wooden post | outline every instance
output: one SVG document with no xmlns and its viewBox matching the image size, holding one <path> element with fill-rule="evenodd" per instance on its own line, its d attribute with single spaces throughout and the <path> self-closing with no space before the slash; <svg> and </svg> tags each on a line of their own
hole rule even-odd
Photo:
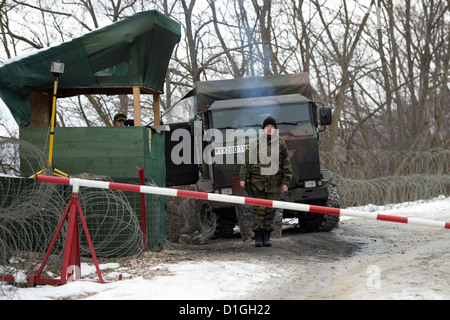
<svg viewBox="0 0 450 320">
<path fill-rule="evenodd" d="M 30 127 L 49 127 L 51 119 L 52 111 L 52 96 L 49 94 L 45 94 L 41 92 L 34 90 L 30 90 L 30 108 L 31 112 Z"/>
<path fill-rule="evenodd" d="M 140 88 L 137 86 L 133 86 L 133 91 L 134 111 L 134 125 L 137 126 L 141 126 L 141 118 L 140 99 Z"/>
<path fill-rule="evenodd" d="M 160 124 L 160 94 L 158 93 L 154 93 L 153 96 L 154 104 L 153 102 L 154 116 L 154 125 L 159 126 Z"/>
</svg>

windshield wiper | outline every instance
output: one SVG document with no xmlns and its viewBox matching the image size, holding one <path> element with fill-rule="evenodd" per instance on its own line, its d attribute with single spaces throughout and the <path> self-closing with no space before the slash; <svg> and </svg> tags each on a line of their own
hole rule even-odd
<svg viewBox="0 0 450 320">
<path fill-rule="evenodd" d="M 243 125 L 241 126 L 242 128 L 247 127 L 261 127 L 261 124 L 249 124 L 247 125 Z"/>
<path fill-rule="evenodd" d="M 297 125 L 302 122 L 309 122 L 306 120 L 301 120 L 297 121 L 289 121 L 277 122 L 277 125 L 280 124 Z"/>
</svg>

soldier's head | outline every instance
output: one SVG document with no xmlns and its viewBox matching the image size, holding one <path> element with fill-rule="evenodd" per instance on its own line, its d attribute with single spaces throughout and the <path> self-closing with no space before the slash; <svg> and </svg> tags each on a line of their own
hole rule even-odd
<svg viewBox="0 0 450 320">
<path fill-rule="evenodd" d="M 264 121 L 262 127 L 267 135 L 271 135 L 275 133 L 277 128 L 277 124 L 275 119 L 269 116 Z"/>
<path fill-rule="evenodd" d="M 113 126 L 125 126 L 124 123 L 126 119 L 126 116 L 124 115 L 125 114 L 119 113 L 115 115 L 113 121 Z"/>
</svg>

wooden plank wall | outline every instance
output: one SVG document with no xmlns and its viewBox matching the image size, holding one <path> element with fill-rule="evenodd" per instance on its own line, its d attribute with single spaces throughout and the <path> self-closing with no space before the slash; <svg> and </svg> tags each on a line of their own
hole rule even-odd
<svg viewBox="0 0 450 320">
<path fill-rule="evenodd" d="M 159 171 L 157 175 L 165 177 L 164 141 L 158 141 L 164 139 L 164 133 L 159 133 L 145 127 L 77 127 L 75 128 L 55 128 L 53 155 L 53 167 L 62 171 L 72 176 L 84 173 L 107 176 L 113 178 L 134 178 L 139 176 L 136 167 L 146 168 L 146 176 L 155 175 L 152 169 Z M 20 139 L 25 140 L 33 144 L 43 151 L 48 157 L 48 140 L 49 128 L 43 127 L 20 128 Z M 153 143 L 159 142 L 160 147 L 150 151 L 152 141 L 156 139 Z M 23 172 L 24 176 L 33 173 Z"/>
</svg>

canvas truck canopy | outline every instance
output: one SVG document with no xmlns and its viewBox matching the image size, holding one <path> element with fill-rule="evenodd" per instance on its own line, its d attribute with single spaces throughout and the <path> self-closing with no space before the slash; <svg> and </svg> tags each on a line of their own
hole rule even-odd
<svg viewBox="0 0 450 320">
<path fill-rule="evenodd" d="M 202 112 L 209 108 L 214 101 L 233 99 L 292 94 L 300 94 L 312 100 L 312 90 L 308 73 L 298 73 L 300 74 L 264 76 L 266 77 L 243 78 L 224 80 L 197 82 L 194 87 L 184 98 L 194 96 L 196 99 L 196 112 Z"/>
<path fill-rule="evenodd" d="M 67 96 L 90 93 L 99 93 L 118 94 L 130 92 L 122 89 L 137 86 L 148 88 L 149 92 L 162 92 L 168 66 L 174 47 L 179 42 L 181 35 L 181 28 L 179 23 L 157 11 L 153 10 L 135 14 L 128 18 L 56 46 L 40 50 L 34 54 L 21 58 L 13 58 L 0 68 L 0 96 L 11 112 L 19 127 L 29 126 L 31 117 L 30 104 L 30 91 L 40 91 L 52 93 L 55 78 L 50 72 L 50 62 L 58 60 L 66 64 L 64 74 L 59 77 L 58 86 L 58 96 Z"/>
</svg>

